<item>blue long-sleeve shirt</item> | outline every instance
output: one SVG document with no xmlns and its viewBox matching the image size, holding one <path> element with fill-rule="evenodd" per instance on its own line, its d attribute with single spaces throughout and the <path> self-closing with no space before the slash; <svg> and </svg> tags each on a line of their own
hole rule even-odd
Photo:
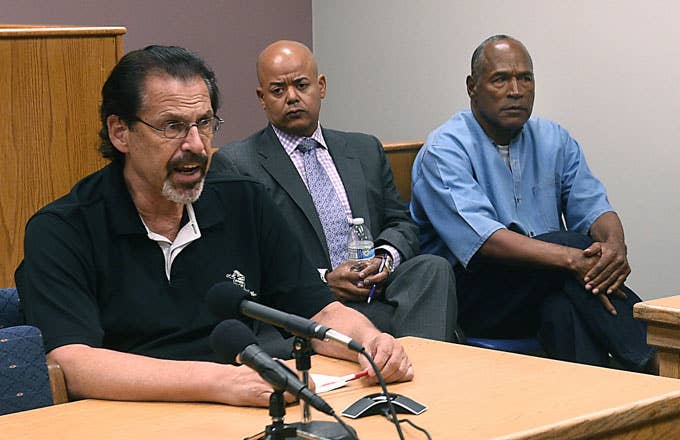
<svg viewBox="0 0 680 440">
<path fill-rule="evenodd" d="M 493 141 L 487 136 L 470 111 L 465 111 L 457 114 L 430 134 L 415 160 L 412 171 L 412 190 L 411 213 L 420 230 L 422 252 L 442 255 L 454 265 L 461 262 L 466 268 L 470 260 L 489 237 L 497 230 L 506 228 L 530 237 L 551 231 L 568 230 L 587 234 L 594 221 L 604 213 L 613 210 L 608 200 L 604 186 L 590 171 L 582 151 L 577 142 L 559 124 L 538 118 L 531 118 L 511 142 L 509 150 L 509 167 L 504 161 Z"/>
</svg>

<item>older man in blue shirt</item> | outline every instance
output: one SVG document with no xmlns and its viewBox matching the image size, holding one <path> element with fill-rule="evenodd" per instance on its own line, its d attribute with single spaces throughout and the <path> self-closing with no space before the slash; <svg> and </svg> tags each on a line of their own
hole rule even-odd
<svg viewBox="0 0 680 440">
<path fill-rule="evenodd" d="M 472 109 L 457 114 L 429 135 L 414 164 L 412 175 L 413 184 L 412 215 L 421 230 L 422 251 L 445 256 L 456 269 L 459 288 L 459 323 L 469 336 L 506 338 L 538 335 L 547 353 L 556 358 L 597 365 L 607 365 L 610 352 L 625 368 L 641 371 L 653 371 L 656 367 L 655 351 L 645 344 L 645 326 L 632 318 L 632 305 L 641 300 L 623 284 L 630 272 L 621 222 L 608 201 L 604 185 L 590 172 L 579 144 L 560 126 L 550 121 L 530 117 L 534 98 L 534 80 L 532 60 L 522 43 L 508 36 L 498 35 L 484 41 L 473 53 L 471 74 L 466 81 Z"/>
</svg>

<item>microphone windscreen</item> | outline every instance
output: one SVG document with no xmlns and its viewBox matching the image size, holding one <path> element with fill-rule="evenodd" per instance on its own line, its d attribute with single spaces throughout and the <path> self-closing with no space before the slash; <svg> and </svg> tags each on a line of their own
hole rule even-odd
<svg viewBox="0 0 680 440">
<path fill-rule="evenodd" d="M 210 344 L 219 361 L 225 363 L 235 363 L 237 356 L 249 345 L 257 344 L 257 339 L 253 333 L 243 322 L 233 319 L 223 321 L 215 327 L 210 336 Z"/>
<path fill-rule="evenodd" d="M 213 285 L 208 291 L 206 295 L 206 302 L 211 313 L 216 317 L 220 319 L 233 319 L 241 316 L 240 309 L 240 303 L 249 296 L 247 292 L 241 288 L 233 284 L 233 282 L 224 281 Z"/>
</svg>

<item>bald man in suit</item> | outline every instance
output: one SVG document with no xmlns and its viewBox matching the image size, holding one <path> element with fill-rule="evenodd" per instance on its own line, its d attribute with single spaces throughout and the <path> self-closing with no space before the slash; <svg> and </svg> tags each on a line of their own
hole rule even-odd
<svg viewBox="0 0 680 440">
<path fill-rule="evenodd" d="M 456 328 L 457 304 L 453 271 L 445 259 L 430 255 L 419 255 L 417 229 L 395 187 L 391 170 L 381 144 L 375 137 L 358 133 L 348 133 L 322 128 L 319 123 L 321 102 L 326 92 L 326 77 L 318 73 L 317 64 L 310 50 L 299 42 L 279 41 L 265 48 L 258 57 L 257 68 L 259 84 L 257 95 L 270 123 L 267 127 L 242 141 L 227 145 L 214 155 L 211 172 L 237 172 L 254 178 L 263 183 L 297 233 L 312 263 L 316 265 L 322 278 L 341 301 L 366 315 L 379 328 L 396 336 L 410 335 L 446 341 L 457 341 L 459 337 Z M 348 231 L 347 219 L 363 217 L 374 237 L 376 257 L 359 271 L 347 259 L 347 239 L 334 244 L 332 232 L 327 231 L 309 187 L 309 178 L 300 145 L 308 141 L 316 146 L 316 158 L 323 167 L 334 190 L 328 192 L 338 199 L 341 213 L 334 220 Z M 367 297 L 373 284 L 379 294 L 375 300 L 369 303 Z M 337 248 L 342 246 L 345 250 L 341 257 Z M 387 264 L 379 271 L 383 257 Z"/>
</svg>

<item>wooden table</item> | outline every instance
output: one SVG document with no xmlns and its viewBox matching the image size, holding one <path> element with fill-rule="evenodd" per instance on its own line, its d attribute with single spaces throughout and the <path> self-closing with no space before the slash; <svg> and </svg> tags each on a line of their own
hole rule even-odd
<svg viewBox="0 0 680 440">
<path fill-rule="evenodd" d="M 647 343 L 658 348 L 660 376 L 680 378 L 680 295 L 642 302 L 635 304 L 633 312 L 635 318 L 646 321 L 647 325 Z"/>
<path fill-rule="evenodd" d="M 408 417 L 429 431 L 434 439 L 503 438 L 507 439 L 574 438 L 630 438 L 633 434 L 645 438 L 680 438 L 680 380 L 574 364 L 416 338 L 403 338 L 403 342 L 416 366 L 416 378 L 413 382 L 391 385 L 390 391 L 404 394 L 430 406 L 424 414 Z M 258 432 L 270 422 L 266 409 L 233 407 L 206 403 L 161 403 L 85 400 L 0 417 L 0 434 L 7 439 L 170 439 L 240 439 Z M 349 421 L 363 440 L 398 439 L 395 429 L 383 417 L 375 416 Z M 359 397 L 377 391 L 377 387 L 367 387 L 355 380 L 350 386 L 324 394 L 324 398 L 339 412 Z M 356 364 L 315 356 L 312 367 L 314 372 L 326 374 L 343 374 L 356 370 Z M 407 439 L 425 439 L 424 435 L 407 425 L 402 425 Z M 299 406 L 289 406 L 286 422 L 300 421 Z M 328 419 L 314 412 L 314 420 Z"/>
</svg>

